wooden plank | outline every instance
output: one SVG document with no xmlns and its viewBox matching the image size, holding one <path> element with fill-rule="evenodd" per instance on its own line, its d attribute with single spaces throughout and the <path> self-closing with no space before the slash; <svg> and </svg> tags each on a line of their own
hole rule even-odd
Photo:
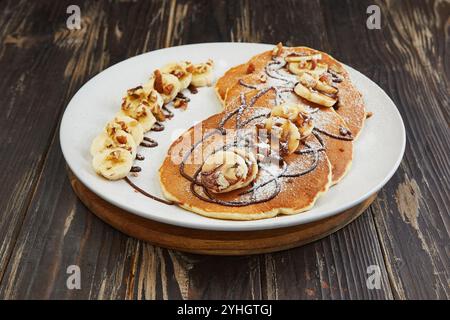
<svg viewBox="0 0 450 320">
<path fill-rule="evenodd" d="M 0 298 L 98 298 L 103 299 L 126 298 L 185 298 L 206 293 L 221 295 L 235 274 L 242 274 L 239 281 L 235 280 L 235 287 L 239 286 L 241 291 L 237 292 L 229 286 L 228 296 L 238 298 L 245 294 L 249 297 L 260 297 L 258 260 L 253 257 L 229 259 L 227 264 L 216 263 L 217 274 L 211 274 L 211 279 L 221 280 L 215 287 L 204 277 L 200 277 L 211 265 L 211 257 L 194 258 L 148 245 L 127 237 L 98 220 L 81 205 L 70 188 L 66 175 L 65 164 L 60 151 L 58 138 L 55 134 L 40 178 L 21 229 L 0 287 Z M 89 57 L 87 61 L 70 60 L 66 63 L 69 69 L 68 74 L 76 73 L 82 82 L 91 75 L 117 61 L 144 51 L 173 44 L 172 39 L 184 29 L 178 14 L 190 8 L 188 4 L 164 1 L 155 3 L 144 2 L 116 3 L 101 6 L 96 2 L 85 3 L 82 9 L 91 25 L 85 31 L 82 41 L 68 42 L 68 48 L 58 44 L 66 38 L 56 38 L 56 43 L 61 50 L 71 50 L 75 52 L 73 59 Z M 67 275 L 66 270 L 69 265 L 78 265 L 81 270 L 81 290 L 68 290 L 66 286 Z M 68 90 L 62 105 L 67 103 L 76 86 L 60 88 L 62 94 Z M 86 47 L 84 39 L 97 39 L 96 45 Z M 187 272 L 192 269 L 198 270 L 186 280 Z M 60 21 L 64 21 L 65 9 L 60 12 Z M 195 261 L 194 266 L 184 261 Z M 248 272 L 248 265 L 255 271 Z M 193 280 L 196 274 L 199 280 Z"/>
<path fill-rule="evenodd" d="M 350 225 L 330 236 L 311 244 L 285 252 L 264 255 L 265 268 L 264 269 L 266 281 L 263 285 L 265 298 L 272 299 L 392 299 L 391 290 L 383 259 L 378 242 L 375 227 L 370 214 L 364 214 Z M 372 265 L 380 271 L 380 287 L 369 287 L 367 283 L 369 276 L 373 274 Z"/>
<path fill-rule="evenodd" d="M 395 297 L 403 299 L 438 298 L 448 298 L 450 290 L 448 284 L 450 269 L 449 262 L 449 182 L 450 164 L 448 151 L 450 147 L 448 77 L 448 17 L 450 6 L 446 1 L 417 2 L 413 1 L 376 1 L 382 11 L 382 30 L 368 30 L 365 26 L 365 9 L 372 1 L 361 1 L 337 8 L 328 3 L 329 8 L 324 10 L 326 19 L 332 32 L 330 36 L 333 48 L 344 48 L 358 43 L 358 50 L 342 50 L 344 60 L 352 61 L 356 68 L 364 72 L 387 91 L 398 107 L 405 122 L 408 140 L 405 156 L 401 166 L 393 178 L 382 191 L 372 208 Z M 353 37 L 349 38 L 338 34 L 348 34 L 351 30 Z"/>
<path fill-rule="evenodd" d="M 65 5 L 60 2 L 55 4 L 32 2 L 34 3 L 9 1 L 1 3 L 0 18 L 0 67 L 2 74 L 0 85 L 2 96 L 3 115 L 0 119 L 0 125 L 4 133 L 0 137 L 0 166 L 7 169 L 0 173 L 1 184 L 0 189 L 0 279 L 1 279 L 16 241 L 17 235 L 21 226 L 47 152 L 58 123 L 58 116 L 62 108 L 67 93 L 63 90 L 53 90 L 62 83 L 66 86 L 75 86 L 82 83 L 65 77 L 65 66 L 73 52 L 59 50 L 54 45 L 51 30 L 58 30 L 56 11 L 65 12 Z"/>
<path fill-rule="evenodd" d="M 268 254 L 264 256 L 263 294 L 265 298 L 274 299 L 344 299 L 348 298 L 387 299 L 392 298 L 391 291 L 383 258 L 372 217 L 364 215 L 346 228 L 329 237 L 307 246 L 282 253 Z M 264 21 L 271 21 L 268 27 L 273 29 L 261 32 L 264 37 L 263 42 L 277 42 L 281 34 L 288 37 L 282 41 L 289 45 L 305 45 L 336 54 L 338 59 L 342 48 L 332 50 L 330 29 L 325 23 L 322 14 L 323 4 L 317 1 L 310 1 L 306 2 L 292 1 L 270 7 L 271 2 L 264 3 L 269 7 L 261 6 L 261 12 L 256 8 L 250 11 L 255 13 L 256 25 L 262 26 Z M 381 289 L 372 289 L 367 288 L 366 281 L 368 276 L 367 269 L 371 265 L 378 265 L 381 272 Z M 340 6 L 330 1 L 329 6 L 334 9 Z M 284 10 L 283 14 L 273 15 L 277 10 Z M 263 7 L 268 9 L 263 12 Z"/>
<path fill-rule="evenodd" d="M 450 297 L 449 233 L 450 221 L 449 217 L 450 207 L 450 151 L 449 109 L 450 101 L 448 75 L 448 47 L 449 39 L 448 18 L 450 11 L 450 3 L 443 1 L 431 2 L 408 2 L 380 4 L 382 11 L 386 13 L 386 43 L 392 51 L 381 51 L 382 56 L 403 66 L 392 80 L 397 93 L 392 92 L 395 101 L 404 107 L 409 142 L 404 161 L 394 187 L 385 189 L 385 201 L 377 203 L 379 211 L 384 213 L 376 216 L 378 227 L 388 260 L 392 266 L 390 273 L 398 297 L 410 299 L 446 299 Z"/>
</svg>

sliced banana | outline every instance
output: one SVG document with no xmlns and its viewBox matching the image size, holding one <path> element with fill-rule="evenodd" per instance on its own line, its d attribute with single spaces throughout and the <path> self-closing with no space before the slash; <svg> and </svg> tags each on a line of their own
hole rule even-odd
<svg viewBox="0 0 450 320">
<path fill-rule="evenodd" d="M 316 83 L 316 84 L 315 88 L 320 91 L 326 93 L 330 94 L 334 94 L 337 93 L 338 90 L 335 88 L 329 85 L 324 82 L 318 80 Z"/>
<path fill-rule="evenodd" d="M 149 131 L 153 126 L 156 122 L 156 118 L 153 116 L 149 101 L 147 99 L 147 95 L 142 86 L 132 89 L 128 90 L 127 96 L 123 98 L 121 109 L 117 116 L 127 116 L 132 118 L 138 121 L 142 126 L 145 132 Z"/>
<path fill-rule="evenodd" d="M 301 83 L 307 87 L 310 88 L 318 90 L 324 93 L 333 94 L 337 93 L 338 90 L 335 88 L 320 80 L 315 78 L 311 75 L 307 73 L 303 73 L 299 78 L 300 83 Z"/>
<path fill-rule="evenodd" d="M 308 55 L 301 56 L 303 55 L 294 55 L 296 54 L 286 56 L 285 59 L 285 61 L 290 62 L 302 62 L 314 60 L 320 60 L 322 59 L 322 55 L 319 53 L 316 54 Z"/>
<path fill-rule="evenodd" d="M 155 70 L 154 74 L 147 84 L 144 86 L 147 88 L 152 88 L 156 90 L 162 97 L 165 104 L 171 102 L 177 95 L 181 90 L 181 86 L 180 82 L 178 78 L 172 74 L 168 73 L 163 73 L 159 70 Z"/>
<path fill-rule="evenodd" d="M 321 63 L 317 63 L 314 69 L 312 69 L 313 67 L 313 63 L 311 62 L 293 62 L 288 64 L 288 69 L 291 73 L 299 75 L 301 75 L 304 73 L 308 73 L 312 75 L 316 78 L 318 78 L 328 70 L 328 66 L 325 64 Z"/>
<path fill-rule="evenodd" d="M 171 74 L 177 77 L 180 83 L 180 90 L 186 89 L 191 83 L 192 77 L 192 73 L 188 71 L 189 68 L 192 72 L 192 70 L 190 62 L 178 62 L 174 63 L 170 63 L 161 68 L 161 71 L 164 75 L 164 73 Z"/>
<path fill-rule="evenodd" d="M 281 146 L 280 150 L 280 154 L 290 154 L 294 152 L 298 148 L 301 138 L 299 130 L 294 123 L 287 119 L 279 117 L 269 117 L 265 122 L 265 128 L 270 135 L 278 139 Z"/>
<path fill-rule="evenodd" d="M 120 129 L 132 135 L 134 140 L 137 145 L 143 141 L 144 135 L 144 130 L 141 124 L 136 120 L 130 117 L 126 116 L 118 115 L 111 121 L 106 125 L 105 130 L 108 135 L 111 136 Z"/>
<path fill-rule="evenodd" d="M 101 175 L 107 179 L 112 180 L 116 180 L 121 179 L 127 176 L 130 171 L 132 167 L 134 158 L 131 153 L 124 149 L 120 148 L 114 148 L 110 149 L 106 149 L 94 155 L 92 162 L 93 167 L 96 172 Z"/>
<path fill-rule="evenodd" d="M 152 113 L 150 107 L 147 105 L 142 104 L 138 106 L 132 110 L 128 109 L 123 109 L 123 108 L 118 112 L 116 116 L 128 116 L 138 121 L 141 125 L 145 133 L 151 130 L 154 125 L 157 121 L 155 117 Z"/>
<path fill-rule="evenodd" d="M 208 60 L 208 61 L 204 63 L 196 64 L 193 67 L 191 84 L 197 87 L 202 87 L 211 85 L 213 81 L 213 65 L 214 65 L 212 60 Z"/>
<path fill-rule="evenodd" d="M 300 136 L 302 140 L 311 134 L 314 127 L 314 123 L 312 119 L 309 115 L 309 113 L 304 105 L 289 102 L 284 104 L 274 107 L 271 112 L 271 117 L 278 117 L 290 120 L 293 123 L 297 126 Z"/>
<path fill-rule="evenodd" d="M 305 86 L 301 83 L 299 83 L 294 87 L 294 92 L 301 97 L 305 99 L 314 103 L 319 104 L 326 107 L 332 107 L 336 102 L 336 100 L 312 89 L 310 89 Z"/>
<path fill-rule="evenodd" d="M 99 153 L 107 149 L 120 148 L 125 150 L 129 152 L 134 158 L 136 154 L 137 146 L 136 142 L 134 140 L 132 135 L 123 130 L 119 129 L 110 135 L 109 133 L 103 132 L 94 139 L 91 145 L 90 152 L 92 156 L 94 156 Z"/>
</svg>

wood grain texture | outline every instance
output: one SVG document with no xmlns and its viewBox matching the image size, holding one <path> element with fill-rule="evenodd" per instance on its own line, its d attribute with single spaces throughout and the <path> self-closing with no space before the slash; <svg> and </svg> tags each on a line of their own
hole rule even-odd
<svg viewBox="0 0 450 320">
<path fill-rule="evenodd" d="M 449 1 L 375 1 L 382 10 L 382 30 L 366 29 L 366 9 L 373 1 L 272 1 L 213 1 L 162 0 L 158 1 L 80 1 L 83 29 L 70 32 L 65 25 L 68 1 L 0 1 L 0 64 L 4 111 L 0 120 L 0 125 L 7 134 L 0 135 L 0 165 L 8 169 L 1 172 L 0 201 L 0 298 L 183 299 L 256 299 L 260 298 L 297 299 L 367 299 L 449 298 L 449 220 L 450 134 L 449 81 Z M 406 125 L 408 145 L 401 167 L 366 214 L 341 231 L 304 247 L 273 254 L 238 257 L 214 257 L 183 253 L 156 247 L 121 234 L 96 218 L 77 199 L 70 186 L 57 135 L 58 122 L 70 98 L 85 81 L 108 66 L 134 55 L 167 46 L 208 41 L 241 41 L 275 43 L 281 41 L 289 45 L 305 45 L 326 51 L 369 76 L 389 94 L 399 108 Z M 82 275 L 82 290 L 68 290 L 66 268 L 72 264 L 80 265 Z M 369 290 L 366 285 L 367 267 L 373 264 L 381 267 L 381 290 Z"/>
<path fill-rule="evenodd" d="M 379 195 L 371 210 L 375 219 L 395 298 L 448 298 L 450 289 L 448 281 L 450 275 L 449 262 L 449 187 L 450 165 L 449 157 L 450 139 L 448 108 L 450 104 L 448 76 L 448 36 L 450 4 L 444 1 L 401 1 L 377 2 L 382 12 L 382 30 L 370 30 L 353 26 L 365 24 L 364 18 L 353 14 L 370 5 L 370 0 L 356 3 L 350 1 L 346 7 L 335 8 L 331 3 L 324 11 L 331 31 L 335 25 L 344 25 L 345 21 L 352 21 L 347 26 L 353 35 L 352 39 L 335 34 L 329 39 L 336 39 L 332 47 L 351 45 L 355 40 L 359 45 L 357 50 L 345 51 L 342 59 L 352 61 L 356 68 L 364 72 L 384 89 L 397 105 L 405 122 L 408 140 L 405 157 L 397 173 Z"/>
</svg>

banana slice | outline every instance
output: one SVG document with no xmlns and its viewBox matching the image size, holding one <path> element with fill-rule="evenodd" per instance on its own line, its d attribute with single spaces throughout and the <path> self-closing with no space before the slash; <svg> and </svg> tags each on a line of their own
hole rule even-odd
<svg viewBox="0 0 450 320">
<path fill-rule="evenodd" d="M 303 114 L 307 114 L 308 112 L 305 106 L 304 105 L 291 102 L 288 102 L 274 107 L 271 112 L 271 116 L 279 117 L 287 119 L 293 122 L 297 121 L 298 117 L 302 115 Z"/>
<path fill-rule="evenodd" d="M 195 64 L 193 67 L 191 84 L 197 87 L 202 87 L 211 85 L 213 81 L 213 61 L 209 60 L 205 63 Z"/>
<path fill-rule="evenodd" d="M 318 90 L 324 93 L 333 94 L 337 93 L 338 90 L 335 88 L 320 80 L 315 78 L 311 75 L 307 73 L 303 73 L 299 78 L 300 83 L 301 83 L 307 87 L 310 88 Z"/>
<path fill-rule="evenodd" d="M 149 101 L 147 99 L 147 95 L 142 86 L 131 89 L 127 91 L 127 96 L 123 98 L 121 109 L 117 116 L 127 116 L 132 118 L 138 121 L 146 132 L 150 130 L 156 122 L 156 118 L 153 116 Z"/>
<path fill-rule="evenodd" d="M 320 60 L 322 59 L 322 55 L 319 53 L 311 55 L 309 55 L 301 56 L 303 55 L 294 55 L 296 54 L 286 56 L 285 59 L 285 61 L 290 62 L 302 62 L 314 60 Z"/>
<path fill-rule="evenodd" d="M 310 89 L 305 86 L 301 83 L 299 83 L 294 87 L 294 92 L 301 97 L 305 99 L 314 103 L 319 104 L 326 107 L 332 107 L 336 102 L 336 100 L 312 89 Z"/>
<path fill-rule="evenodd" d="M 180 83 L 180 90 L 186 89 L 191 83 L 192 77 L 192 73 L 188 71 L 189 68 L 192 72 L 192 66 L 193 65 L 188 62 L 179 62 L 175 63 L 170 63 L 161 68 L 161 71 L 164 75 L 164 73 L 171 74 L 177 77 Z"/>
<path fill-rule="evenodd" d="M 118 130 L 122 130 L 132 135 L 133 139 L 137 145 L 143 141 L 144 135 L 144 130 L 141 124 L 136 120 L 132 118 L 127 116 L 122 116 L 120 115 L 115 117 L 115 119 L 111 121 L 106 125 L 105 130 L 109 136 L 113 136 Z"/>
<path fill-rule="evenodd" d="M 101 152 L 97 153 L 93 158 L 92 163 L 94 169 L 97 173 L 110 180 L 117 180 L 126 177 L 130 171 L 132 167 L 134 158 L 131 153 L 124 149 L 120 148 L 113 148 L 111 149 L 106 149 Z"/>
<path fill-rule="evenodd" d="M 308 73 L 312 75 L 316 78 L 318 78 L 328 70 L 328 66 L 327 65 L 322 63 L 318 63 L 316 64 L 314 69 L 312 69 L 314 65 L 312 62 L 293 62 L 288 64 L 288 69 L 291 73 L 299 75 L 301 75 L 304 73 Z"/>
<path fill-rule="evenodd" d="M 297 104 L 290 102 L 275 107 L 272 109 L 271 114 L 272 117 L 278 117 L 290 120 L 290 121 L 296 125 L 300 134 L 301 141 L 311 134 L 314 127 L 314 123 L 307 110 L 305 106 L 301 104 Z"/>
<path fill-rule="evenodd" d="M 298 148 L 301 138 L 299 130 L 290 120 L 284 118 L 278 117 L 269 117 L 265 122 L 265 128 L 272 137 L 276 137 L 279 141 L 281 147 L 280 150 L 280 154 L 290 154 L 294 152 Z"/>
<path fill-rule="evenodd" d="M 335 88 L 329 85 L 324 82 L 318 80 L 316 83 L 316 84 L 315 88 L 320 91 L 326 93 L 330 94 L 334 94 L 337 93 L 338 90 Z"/>
<path fill-rule="evenodd" d="M 94 139 L 91 145 L 90 152 L 92 156 L 94 156 L 99 153 L 107 149 L 120 148 L 125 150 L 129 152 L 134 158 L 136 154 L 137 146 L 134 140 L 132 135 L 128 133 L 123 130 L 119 129 L 112 133 L 111 135 L 105 132 L 102 133 Z"/>
<path fill-rule="evenodd" d="M 171 102 L 181 90 L 181 86 L 180 82 L 178 78 L 172 74 L 168 73 L 163 73 L 159 70 L 155 70 L 155 71 L 152 77 L 149 81 L 145 86 L 147 88 L 152 88 L 156 90 L 162 97 L 165 104 Z"/>
</svg>

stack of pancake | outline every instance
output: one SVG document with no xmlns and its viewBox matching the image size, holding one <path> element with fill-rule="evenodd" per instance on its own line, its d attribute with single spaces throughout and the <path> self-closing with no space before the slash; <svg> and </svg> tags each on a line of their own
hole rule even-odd
<svg viewBox="0 0 450 320">
<path fill-rule="evenodd" d="M 254 56 L 247 63 L 230 68 L 216 83 L 215 88 L 224 110 L 188 130 L 173 143 L 160 169 L 160 180 L 164 195 L 185 209 L 213 218 L 240 220 L 252 220 L 272 217 L 282 214 L 296 214 L 310 209 L 321 195 L 343 178 L 350 168 L 353 156 L 353 143 L 362 129 L 366 115 L 362 96 L 351 82 L 348 74 L 340 63 L 325 53 L 307 47 L 284 47 L 280 44 L 273 49 Z M 219 160 L 213 172 L 206 171 L 207 164 L 219 152 L 230 159 L 230 151 L 239 161 Z M 274 145 L 270 135 L 261 136 L 260 129 L 267 129 L 271 132 L 279 129 L 281 140 Z M 212 176 L 216 177 L 216 189 L 212 188 L 208 179 Z M 257 159 L 257 174 L 250 169 L 255 165 L 249 159 Z M 252 173 L 253 180 L 245 183 L 248 172 Z M 245 153 L 252 156 L 244 159 L 238 158 Z M 233 189 L 233 183 L 241 187 Z"/>
</svg>

